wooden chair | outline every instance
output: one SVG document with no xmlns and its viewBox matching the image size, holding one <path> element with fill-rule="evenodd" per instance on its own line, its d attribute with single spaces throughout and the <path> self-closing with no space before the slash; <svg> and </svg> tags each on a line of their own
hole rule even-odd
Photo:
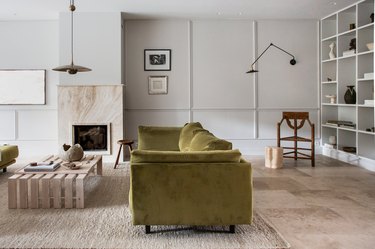
<svg viewBox="0 0 375 249">
<path fill-rule="evenodd" d="M 315 168 L 315 145 L 314 147 L 315 139 L 315 128 L 313 123 L 309 119 L 309 112 L 283 112 L 283 117 L 281 121 L 277 123 L 277 146 L 281 148 L 281 141 L 287 141 L 295 143 L 293 147 L 282 147 L 287 150 L 293 150 L 282 153 L 284 158 L 294 158 L 294 160 L 301 159 L 306 159 L 311 160 L 311 166 Z M 284 137 L 280 137 L 280 131 L 281 125 L 285 119 L 287 124 L 294 132 L 294 136 Z M 304 126 L 306 119 L 311 129 L 311 135 L 309 138 L 299 137 L 298 134 L 298 130 Z M 307 142 L 311 144 L 310 148 L 302 148 L 298 147 L 298 142 Z M 301 150 L 310 151 L 310 155 L 305 153 L 299 152 Z"/>
</svg>

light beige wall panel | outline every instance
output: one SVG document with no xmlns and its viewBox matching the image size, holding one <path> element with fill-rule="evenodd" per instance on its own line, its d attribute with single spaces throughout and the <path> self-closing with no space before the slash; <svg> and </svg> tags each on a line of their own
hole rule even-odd
<svg viewBox="0 0 375 249">
<path fill-rule="evenodd" d="M 14 111 L 0 111 L 0 140 L 15 140 L 16 138 L 16 112 Z M 5 142 L 8 143 L 10 142 Z"/>
<path fill-rule="evenodd" d="M 18 140 L 57 140 L 57 110 L 23 110 L 18 112 Z"/>
<path fill-rule="evenodd" d="M 190 97 L 189 93 L 190 89 L 190 53 L 189 46 L 190 42 L 189 33 L 189 21 L 181 21 L 177 20 L 169 21 L 154 21 L 147 20 L 131 21 L 125 21 L 125 43 L 126 49 L 125 54 L 126 74 L 126 107 L 129 109 L 185 109 L 190 107 Z M 144 49 L 171 49 L 171 71 L 144 71 Z M 162 75 L 168 76 L 168 94 L 164 95 L 148 95 L 148 77 Z"/>
<path fill-rule="evenodd" d="M 195 108 L 249 108 L 254 106 L 254 87 L 251 78 L 245 72 L 247 71 L 252 59 L 253 33 L 252 21 L 206 21 L 192 21 L 192 46 L 193 106 Z"/>
<path fill-rule="evenodd" d="M 298 64 L 292 66 L 289 62 L 292 57 L 272 46 L 260 59 L 258 65 L 258 91 L 259 107 L 266 108 L 319 108 L 318 93 L 318 22 L 315 20 L 300 20 L 296 21 L 258 21 L 258 54 L 260 54 L 271 42 L 294 55 Z"/>
<path fill-rule="evenodd" d="M 249 110 L 201 110 L 199 111 L 193 111 L 193 120 L 196 122 L 201 122 L 204 128 L 209 130 L 216 136 L 225 139 L 249 139 L 254 138 L 254 112 Z"/>
</svg>

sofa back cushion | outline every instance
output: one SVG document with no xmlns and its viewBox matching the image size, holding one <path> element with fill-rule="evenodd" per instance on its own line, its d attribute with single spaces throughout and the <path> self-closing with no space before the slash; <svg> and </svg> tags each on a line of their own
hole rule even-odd
<svg viewBox="0 0 375 249">
<path fill-rule="evenodd" d="M 179 140 L 180 134 L 182 127 L 167 127 L 145 126 L 138 126 L 138 149 L 143 150 L 169 151 L 179 151 Z"/>
<path fill-rule="evenodd" d="M 180 135 L 179 141 L 179 145 L 180 151 L 189 151 L 190 144 L 194 136 L 195 131 L 203 129 L 202 125 L 198 122 L 194 122 L 190 123 L 187 123 L 182 129 Z"/>
<path fill-rule="evenodd" d="M 134 150 L 131 153 L 131 163 L 207 163 L 205 162 L 212 163 L 217 162 L 228 163 L 226 162 L 235 163 L 239 163 L 241 159 L 241 155 L 240 151 L 236 149 L 237 150 L 217 151 L 206 151 L 188 152 L 166 151 L 156 151 Z"/>
<path fill-rule="evenodd" d="M 229 142 L 225 140 L 217 138 L 211 133 L 206 130 L 201 129 L 203 130 L 197 130 L 194 132 L 195 134 L 191 141 L 189 149 L 191 151 L 201 151 L 220 150 L 231 150 L 232 148 L 232 143 Z"/>
</svg>

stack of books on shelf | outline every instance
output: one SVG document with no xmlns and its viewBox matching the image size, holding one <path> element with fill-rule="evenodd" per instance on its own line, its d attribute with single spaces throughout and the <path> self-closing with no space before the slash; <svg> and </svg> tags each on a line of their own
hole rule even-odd
<svg viewBox="0 0 375 249">
<path fill-rule="evenodd" d="M 326 125 L 329 125 L 338 127 L 351 129 L 355 129 L 356 125 L 353 122 L 349 121 L 332 120 L 328 120 L 326 123 Z"/>
<path fill-rule="evenodd" d="M 24 169 L 25 172 L 52 172 L 59 168 L 60 167 L 60 163 L 59 163 L 51 161 L 49 162 L 45 162 L 31 163 L 27 165 Z"/>
</svg>

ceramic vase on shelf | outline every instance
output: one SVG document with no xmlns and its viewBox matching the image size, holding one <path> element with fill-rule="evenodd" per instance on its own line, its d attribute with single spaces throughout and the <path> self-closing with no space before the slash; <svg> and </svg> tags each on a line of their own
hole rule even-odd
<svg viewBox="0 0 375 249">
<path fill-rule="evenodd" d="M 329 144 L 334 145 L 336 145 L 337 142 L 336 137 L 337 136 L 329 136 Z"/>
<path fill-rule="evenodd" d="M 335 42 L 333 42 L 328 46 L 330 47 L 329 58 L 332 59 L 336 58 L 335 52 L 334 49 L 335 51 L 335 46 L 336 46 Z"/>
<path fill-rule="evenodd" d="M 356 93 L 354 89 L 355 86 L 354 85 L 350 85 L 346 87 L 348 88 L 346 92 L 345 91 L 344 99 L 346 104 L 355 104 L 356 102 Z"/>
</svg>

